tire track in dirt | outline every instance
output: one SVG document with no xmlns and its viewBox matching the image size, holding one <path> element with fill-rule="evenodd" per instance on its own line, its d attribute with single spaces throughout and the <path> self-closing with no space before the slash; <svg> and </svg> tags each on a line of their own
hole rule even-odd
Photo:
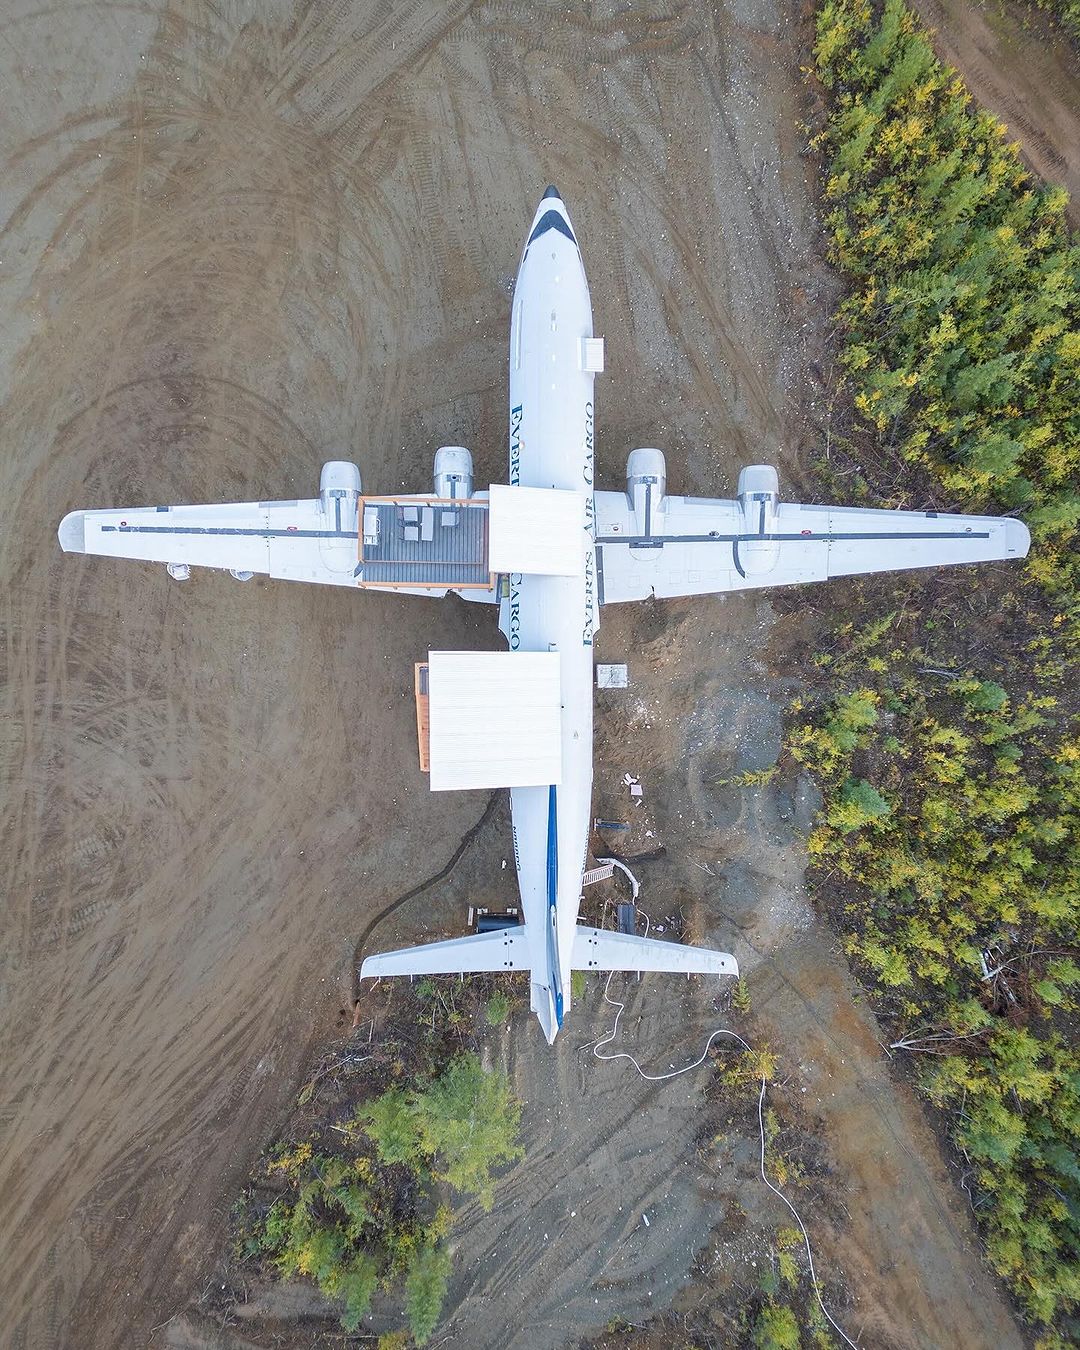
<svg viewBox="0 0 1080 1350">
<path fill-rule="evenodd" d="M 353 962 L 355 981 L 359 981 L 359 970 L 362 959 L 367 953 L 367 946 L 376 929 L 409 901 L 428 891 L 451 875 L 476 838 L 493 817 L 502 797 L 502 792 L 491 793 L 487 806 L 479 819 L 465 834 L 447 863 L 438 871 L 393 900 L 371 918 L 361 934 L 355 946 Z"/>
<path fill-rule="evenodd" d="M 170 80 L 150 74 L 133 96 L 128 126 L 80 153 L 115 156 L 102 191 L 102 221 L 82 269 L 53 272 L 46 241 L 38 280 L 70 341 L 27 360 L 8 423 L 27 452 L 8 472 L 12 511 L 5 523 L 9 676 L 23 697 L 24 744 L 4 769 L 25 795 L 11 795 L 10 836 L 19 841 L 11 894 L 36 886 L 35 920 L 47 943 L 22 940 L 27 982 L 6 1037 L 11 1068 L 5 1225 L 20 1255 L 5 1271 L 5 1306 L 26 1343 L 53 1342 L 71 1314 L 78 1283 L 55 1275 L 86 1221 L 92 1250 L 111 1256 L 81 1300 L 103 1343 L 140 1334 L 124 1297 L 109 1310 L 115 1270 L 127 1267 L 138 1287 L 174 1284 L 207 1255 L 213 1218 L 208 1192 L 252 1145 L 236 1148 L 285 1090 L 320 1001 L 302 992 L 308 960 L 318 969 L 348 933 L 347 908 L 321 926 L 309 895 L 340 896 L 344 877 L 379 858 L 379 846 L 352 844 L 349 817 L 364 835 L 398 834 L 376 792 L 356 792 L 355 770 L 375 746 L 405 764 L 407 719 L 359 726 L 325 690 L 369 683 L 383 702 L 397 683 L 379 669 L 396 647 L 388 630 L 366 653 L 347 638 L 336 653 L 310 641 L 294 653 L 289 638 L 300 631 L 357 632 L 351 597 L 279 597 L 277 587 L 251 588 L 246 609 L 210 579 L 212 623 L 182 604 L 161 631 L 166 595 L 156 577 L 55 559 L 54 521 L 73 501 L 142 500 L 287 494 L 294 481 L 313 491 L 321 448 L 349 441 L 283 389 L 260 393 L 267 355 L 290 350 L 275 303 L 312 283 L 296 274 L 295 255 L 320 264 L 326 280 L 354 254 L 386 264 L 388 238 L 374 247 L 352 200 L 336 206 L 348 229 L 321 210 L 304 213 L 316 230 L 299 237 L 296 200 L 326 200 L 310 173 L 328 162 L 296 128 L 270 135 L 263 111 L 239 131 L 255 136 L 281 187 L 244 199 L 234 171 L 251 146 L 221 119 L 248 118 L 244 84 L 209 92 L 232 105 L 199 107 L 196 88 L 182 97 L 183 140 L 145 145 L 148 120 L 160 136 L 178 125 L 161 100 Z M 361 260 L 363 307 L 352 309 L 392 337 L 397 300 L 398 264 L 373 277 Z M 338 295 L 318 285 L 299 318 L 333 334 Z M 16 231 L 77 168 L 65 160 L 27 205 Z M 106 879 L 93 842 L 121 831 L 120 860 Z M 277 1083 L 244 1067 L 260 1044 L 281 1062 Z M 18 590 L 34 575 L 32 559 L 48 558 L 60 588 Z M 332 346 L 328 377 L 355 379 L 355 354 Z M 209 69 L 157 52 L 162 69 L 198 81 Z M 203 1234 L 176 1262 L 163 1259 L 184 1223 Z M 174 1219 L 159 1236 L 145 1216 L 150 1203 Z M 273 854 L 286 838 L 301 861 L 291 869 Z M 163 28 L 165 46 L 192 29 L 174 23 Z M 246 645 L 260 663 L 257 673 L 237 656 Z M 48 985 L 61 993 L 44 1005 L 34 993 Z M 92 1052 L 74 1049 L 96 1023 Z M 334 847 L 334 863 L 302 861 Z M 296 754 L 312 761 L 296 783 Z M 376 602 L 375 613 L 396 614 L 401 606 Z M 235 245 L 237 219 L 252 247 Z M 403 669 L 417 642 L 404 638 Z M 299 405 L 303 427 L 282 411 Z M 30 1092 L 19 1086 L 24 1055 Z M 82 613 L 75 592 L 92 597 Z"/>
</svg>

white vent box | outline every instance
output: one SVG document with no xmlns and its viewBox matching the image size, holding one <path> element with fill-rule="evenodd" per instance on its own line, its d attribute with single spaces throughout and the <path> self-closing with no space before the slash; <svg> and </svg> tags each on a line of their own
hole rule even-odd
<svg viewBox="0 0 1080 1350">
<path fill-rule="evenodd" d="M 581 367 L 583 371 L 590 373 L 602 373 L 605 368 L 604 338 L 584 337 L 582 341 L 581 359 L 582 363 Z"/>
</svg>

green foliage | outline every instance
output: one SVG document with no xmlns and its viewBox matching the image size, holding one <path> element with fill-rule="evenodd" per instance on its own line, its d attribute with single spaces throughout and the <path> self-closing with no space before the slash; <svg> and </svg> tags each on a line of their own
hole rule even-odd
<svg viewBox="0 0 1080 1350">
<path fill-rule="evenodd" d="M 584 999 L 586 990 L 586 985 L 585 972 L 580 970 L 573 970 L 571 976 L 571 993 L 573 1001 L 578 1002 Z"/>
<path fill-rule="evenodd" d="M 356 1114 L 356 1121 L 377 1146 L 382 1162 L 409 1164 L 413 1169 L 430 1168 L 432 1175 L 466 1194 L 478 1194 L 485 1210 L 492 1204 L 493 1169 L 524 1156 L 517 1142 L 520 1125 L 520 1107 L 504 1074 L 484 1070 L 476 1054 L 456 1055 L 441 1076 L 426 1087 L 406 1092 L 394 1086 Z"/>
<path fill-rule="evenodd" d="M 875 692 L 879 706 L 890 707 L 889 725 L 870 728 L 846 756 L 829 744 L 816 760 L 813 730 L 833 724 L 851 695 L 836 694 L 820 710 L 801 708 L 792 736 L 799 754 L 818 774 L 824 806 L 808 842 L 812 861 L 828 871 L 830 893 L 843 888 L 839 913 L 845 948 L 876 987 L 899 994 L 897 1042 L 927 1055 L 921 1083 L 933 1102 L 953 1115 L 950 1132 L 973 1174 L 990 1261 L 1010 1284 L 1034 1320 L 1049 1323 L 1080 1301 L 1080 1173 L 1075 1142 L 1080 1132 L 1080 1056 L 1053 1020 L 1075 1010 L 1080 967 L 1067 950 L 1080 926 L 1080 741 L 1066 721 L 1052 722 L 1053 699 L 1029 695 L 1013 699 L 1001 684 L 964 675 L 941 685 L 894 659 Z M 868 777 L 856 779 L 851 770 L 857 756 Z M 833 668 L 845 668 L 841 649 Z"/>
<path fill-rule="evenodd" d="M 393 1086 L 370 1104 L 356 1112 L 356 1120 L 362 1123 L 364 1131 L 376 1145 L 380 1160 L 390 1165 L 402 1163 L 415 1166 L 420 1162 L 420 1140 L 412 1106 L 404 1091 Z"/>
<path fill-rule="evenodd" d="M 805 724 L 798 727 L 793 734 L 790 744 L 792 751 L 803 761 L 834 765 L 859 746 L 865 735 L 878 721 L 877 694 L 869 689 L 861 688 L 839 697 L 831 706 L 822 725 Z"/>
<path fill-rule="evenodd" d="M 268 1171 L 282 1172 L 290 1179 L 290 1194 L 278 1198 L 265 1215 L 258 1236 L 258 1246 L 271 1257 L 281 1276 L 288 1278 L 298 1274 L 310 1276 L 324 1293 L 340 1302 L 342 1326 L 354 1331 L 365 1316 L 378 1281 L 378 1262 L 367 1250 L 379 1232 L 370 1195 L 357 1170 L 342 1159 L 316 1154 L 305 1144 L 293 1153 L 279 1156 L 268 1164 Z"/>
<path fill-rule="evenodd" d="M 371 1300 L 378 1283 L 377 1263 L 371 1256 L 361 1255 L 353 1260 L 352 1264 L 337 1277 L 328 1291 L 341 1300 L 343 1307 L 340 1321 L 344 1330 L 351 1333 L 357 1331 L 369 1309 Z"/>
<path fill-rule="evenodd" d="M 1061 26 L 1064 31 L 1075 41 L 1080 42 L 1080 0 L 1033 0 L 1039 9 L 1050 14 Z"/>
<path fill-rule="evenodd" d="M 351 1125 L 341 1132 L 343 1154 L 317 1153 L 310 1143 L 274 1150 L 266 1164 L 267 1174 L 283 1178 L 287 1189 L 257 1218 L 247 1249 L 264 1253 L 283 1277 L 308 1276 L 341 1307 L 341 1325 L 351 1333 L 359 1328 L 378 1285 L 390 1286 L 404 1272 L 405 1297 L 412 1337 L 423 1346 L 439 1317 L 449 1278 L 451 1259 L 443 1240 L 453 1221 L 449 1209 L 432 1207 L 431 1193 L 437 1180 L 446 1180 L 458 1190 L 477 1194 L 490 1207 L 494 1168 L 522 1154 L 517 1142 L 520 1108 L 504 1075 L 486 1072 L 474 1054 L 456 1056 L 440 1076 L 423 1086 L 392 1087 L 356 1112 Z"/>
<path fill-rule="evenodd" d="M 756 1350 L 800 1350 L 801 1341 L 796 1317 L 789 1307 L 768 1302 L 760 1311 L 754 1325 L 753 1336 L 753 1344 Z"/>
<path fill-rule="evenodd" d="M 961 691 L 969 707 L 976 712 L 991 712 L 999 710 L 1007 700 L 1007 693 L 1001 685 L 988 681 L 973 681 Z"/>
<path fill-rule="evenodd" d="M 732 1004 L 736 1011 L 744 1015 L 749 1013 L 751 1009 L 751 997 L 746 980 L 741 975 L 736 982 L 732 992 Z"/>
<path fill-rule="evenodd" d="M 827 818 L 830 825 L 845 835 L 875 820 L 889 815 L 891 809 L 888 803 L 875 787 L 862 779 L 849 778 L 842 787 L 838 801 L 830 810 Z"/>
<path fill-rule="evenodd" d="M 484 1009 L 484 1017 L 489 1026 L 496 1027 L 505 1024 L 512 1010 L 513 1002 L 509 995 L 500 990 L 495 992 L 487 1002 Z"/>
<path fill-rule="evenodd" d="M 409 1267 L 405 1280 L 405 1305 L 411 1333 L 418 1347 L 426 1344 L 440 1316 L 449 1280 L 451 1265 L 450 1253 L 444 1248 L 426 1245 L 418 1249 Z"/>
<path fill-rule="evenodd" d="M 1034 1321 L 1051 1322 L 1058 1311 L 1080 1302 L 1080 1265 L 1075 1258 L 1080 1237 L 1080 1167 L 1076 1143 L 1080 1129 L 1080 1067 L 1075 1049 L 1055 1034 L 1040 1039 L 1025 1029 L 1003 1026 L 991 1032 L 984 1056 L 947 1055 L 932 1061 L 922 1077 L 932 1101 L 960 1112 L 953 1135 L 974 1166 L 976 1179 L 987 1200 L 988 1255 L 994 1268 L 1008 1280 Z"/>
<path fill-rule="evenodd" d="M 425 1092 L 414 1094 L 413 1101 L 422 1149 L 435 1165 L 435 1175 L 458 1190 L 479 1195 L 483 1208 L 491 1209 L 493 1169 L 524 1155 L 517 1143 L 521 1109 L 504 1074 L 484 1071 L 476 1055 L 461 1055 L 452 1060 L 445 1072 Z"/>
<path fill-rule="evenodd" d="M 1074 544 L 1080 511 L 1075 481 L 1080 462 L 1080 420 L 1076 416 L 1076 390 L 1080 367 L 1080 247 L 1067 229 L 1065 191 L 1033 182 L 996 119 L 976 109 L 956 72 L 937 62 L 928 38 L 902 0 L 888 0 L 877 10 L 866 0 L 826 0 L 817 13 L 816 72 L 833 97 L 828 125 L 818 141 L 828 161 L 825 191 L 831 259 L 847 274 L 852 286 L 838 313 L 845 339 L 841 359 L 859 414 L 909 461 L 927 467 L 948 491 L 1002 509 L 1027 511 L 1039 547 L 1029 563 L 1030 573 L 1055 594 L 1075 596 L 1080 580 Z M 1078 0 L 1050 0 L 1077 10 Z M 1080 623 L 1072 603 L 1074 637 Z"/>
<path fill-rule="evenodd" d="M 825 154 L 830 256 L 850 282 L 839 312 L 843 368 L 860 424 L 858 435 L 888 461 L 896 453 L 977 509 L 1025 511 L 1037 545 L 1026 567 L 1041 626 L 1021 652 L 998 652 L 1010 673 L 996 681 L 885 647 L 894 616 L 860 630 L 841 624 L 832 650 L 818 659 L 842 687 L 819 708 L 798 708 L 789 748 L 819 776 L 825 805 L 807 845 L 850 956 L 886 1001 L 896 1043 L 920 1055 L 923 1088 L 944 1112 L 965 1162 L 990 1258 L 1036 1322 L 1059 1324 L 1080 1299 L 1080 1191 L 1075 1144 L 1080 1128 L 1080 1057 L 1068 1032 L 1077 1011 L 1074 945 L 1080 922 L 1080 736 L 1053 698 L 1022 690 L 1043 681 L 1060 690 L 1074 684 L 1080 624 L 1078 376 L 1080 372 L 1080 242 L 1067 230 L 1065 192 L 1033 181 L 996 120 L 975 107 L 956 72 L 938 63 L 928 37 L 902 0 L 823 0 L 817 16 L 815 66 L 831 98 L 827 125 L 816 143 Z M 955 630 L 957 615 L 934 615 L 920 619 L 930 645 L 935 628 Z M 1077 0 L 1044 0 L 1049 8 L 1080 14 Z"/>
</svg>

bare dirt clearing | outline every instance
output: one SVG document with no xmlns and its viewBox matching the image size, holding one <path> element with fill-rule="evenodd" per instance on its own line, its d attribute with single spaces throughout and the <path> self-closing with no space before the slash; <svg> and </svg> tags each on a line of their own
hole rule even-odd
<svg viewBox="0 0 1080 1350">
<path fill-rule="evenodd" d="M 438 443 L 471 444 L 480 483 L 505 474 L 508 292 L 528 214 L 546 182 L 558 182 L 582 236 L 609 373 L 597 390 L 602 481 L 616 485 L 632 446 L 663 445 L 674 491 L 729 493 L 742 463 L 773 459 L 794 495 L 829 302 L 799 139 L 801 37 L 793 16 L 764 2 L 567 11 L 564 4 L 202 4 L 8 11 L 0 57 L 5 87 L 0 388 L 8 452 L 0 468 L 0 570 L 5 640 L 3 1054 L 2 1307 L 14 1346 L 140 1346 L 199 1289 L 239 1180 L 281 1116 L 313 1039 L 329 1033 L 349 992 L 354 942 L 388 903 L 440 868 L 485 808 L 479 794 L 430 796 L 415 763 L 411 665 L 429 647 L 493 644 L 493 616 L 455 602 L 440 605 L 201 575 L 177 589 L 160 568 L 61 557 L 54 526 L 71 506 L 313 494 L 323 458 L 357 458 L 369 487 L 425 486 Z M 717 1186 L 692 1159 L 700 1088 L 687 1079 L 660 1089 L 585 1056 L 609 1019 L 595 988 L 550 1056 L 532 1023 L 516 1025 L 505 1055 L 528 1106 L 528 1160 L 507 1179 L 492 1215 L 466 1215 L 450 1327 L 462 1345 L 553 1345 L 670 1300 L 717 1221 Z M 759 663 L 770 637 L 768 604 L 745 600 L 606 613 L 599 658 L 630 659 L 634 690 L 599 705 L 597 815 L 619 818 L 624 769 L 647 785 L 634 849 L 659 839 L 670 852 L 644 877 L 660 911 L 681 903 L 746 961 L 805 937 L 794 802 L 767 791 L 749 814 L 713 780 L 776 755 L 781 685 Z M 1010 1345 L 1008 1313 L 967 1247 L 963 1220 L 942 1224 L 902 1155 L 888 1196 L 854 1173 L 852 1208 L 893 1229 L 893 1268 L 856 1270 L 872 1228 L 836 1257 L 893 1345 Z M 633 990 L 623 1038 L 660 1064 L 697 1049 L 713 1012 L 702 991 L 647 980 Z M 497 899 L 510 840 L 496 815 L 462 870 L 377 931 L 378 944 L 453 922 L 467 898 Z M 933 1308 L 909 1292 L 905 1261 L 939 1268 Z M 835 958 L 819 949 L 837 998 L 814 1018 L 850 1015 Z M 887 1110 L 913 1111 L 908 1097 L 875 1078 Z M 842 1169 L 861 1148 L 859 1137 L 835 1141 Z M 183 1318 L 155 1336 L 185 1344 Z"/>
</svg>

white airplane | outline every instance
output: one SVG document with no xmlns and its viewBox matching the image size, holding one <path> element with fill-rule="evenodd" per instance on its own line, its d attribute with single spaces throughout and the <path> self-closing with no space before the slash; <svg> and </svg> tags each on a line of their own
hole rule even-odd
<svg viewBox="0 0 1080 1350">
<path fill-rule="evenodd" d="M 664 454 L 653 448 L 634 449 L 628 458 L 626 492 L 594 491 L 594 375 L 603 369 L 603 342 L 593 336 L 591 302 L 577 238 L 559 192 L 549 186 L 534 216 L 517 275 L 510 331 L 509 484 L 473 493 L 471 452 L 462 447 L 440 447 L 434 459 L 434 494 L 365 497 L 356 464 L 330 460 L 322 469 L 319 497 L 312 500 L 79 511 L 66 515 L 57 532 L 64 551 L 161 561 L 178 581 L 195 565 L 229 570 L 240 581 L 254 575 L 439 597 L 448 593 L 497 605 L 508 652 L 434 652 L 416 679 L 426 681 L 427 748 L 432 789 L 510 787 L 516 864 L 524 923 L 368 957 L 360 976 L 527 970 L 531 976 L 531 1008 L 552 1043 L 570 1006 L 573 970 L 625 970 L 738 974 L 736 960 L 725 953 L 578 924 L 591 811 L 593 645 L 602 605 L 645 598 L 709 594 L 815 581 L 834 576 L 1024 557 L 1030 544 L 1027 528 L 1015 519 L 781 503 L 775 468 L 761 464 L 742 469 L 735 501 L 668 495 Z"/>
</svg>

